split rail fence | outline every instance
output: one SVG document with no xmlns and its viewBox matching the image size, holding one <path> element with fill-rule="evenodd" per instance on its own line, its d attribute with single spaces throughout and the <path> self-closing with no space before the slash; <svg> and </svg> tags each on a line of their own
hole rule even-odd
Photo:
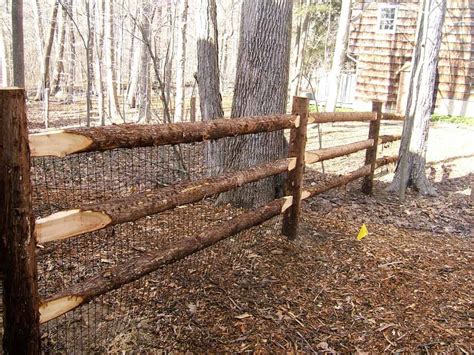
<svg viewBox="0 0 474 355">
<path fill-rule="evenodd" d="M 375 168 L 397 161 L 397 156 L 377 158 L 377 145 L 400 140 L 400 135 L 379 135 L 381 120 L 401 120 L 399 116 L 381 113 L 381 102 L 373 102 L 373 112 L 328 113 L 308 113 L 308 99 L 295 96 L 291 114 L 216 120 L 207 122 L 194 122 L 158 125 L 143 125 L 133 124 L 86 128 L 74 128 L 28 135 L 24 91 L 19 89 L 0 90 L 0 125 L 2 129 L 0 140 L 0 160 L 3 168 L 0 173 L 1 263 L 4 276 L 4 327 L 3 346 L 7 353 L 22 352 L 37 353 L 41 351 L 40 326 L 106 293 L 147 275 L 163 266 L 174 262 L 283 213 L 282 233 L 292 240 L 297 237 L 302 201 L 363 177 L 362 191 L 368 194 L 372 193 Z M 101 152 L 119 148 L 126 149 L 218 140 L 222 138 L 261 133 L 282 131 L 290 129 L 287 158 L 252 166 L 243 170 L 157 188 L 153 190 L 114 198 L 100 203 L 80 205 L 73 209 L 64 210 L 36 220 L 33 213 L 30 162 L 33 157 L 50 156 L 62 157 L 90 152 Z M 197 202 L 211 195 L 216 195 L 281 173 L 287 173 L 285 184 L 285 196 L 250 211 L 245 212 L 208 229 L 195 237 L 179 240 L 170 248 L 151 251 L 41 299 L 38 292 L 36 248 L 49 243 L 161 213 L 180 206 Z M 306 151 L 307 125 L 329 122 L 368 122 L 370 126 L 366 140 L 319 150 Z M 316 187 L 303 186 L 304 166 L 354 153 L 366 149 L 365 165 L 345 175 L 334 178 L 328 183 Z"/>
</svg>

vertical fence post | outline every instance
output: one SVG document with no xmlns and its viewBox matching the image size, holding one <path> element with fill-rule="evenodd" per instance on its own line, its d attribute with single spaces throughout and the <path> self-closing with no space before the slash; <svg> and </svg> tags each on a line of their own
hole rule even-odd
<svg viewBox="0 0 474 355">
<path fill-rule="evenodd" d="M 192 122 L 196 122 L 196 97 L 194 96 L 192 96 L 190 100 L 190 121 Z"/>
<path fill-rule="evenodd" d="M 49 127 L 49 100 L 50 90 L 49 88 L 45 88 L 44 93 L 44 119 L 45 129 L 48 129 Z"/>
<path fill-rule="evenodd" d="M 0 89 L 0 125 L 1 129 L 0 140 L 0 260 L 4 274 L 3 302 L 4 306 L 4 324 L 3 347 L 6 354 L 22 353 L 33 354 L 40 354 L 40 339 L 37 276 L 37 268 L 35 254 L 34 220 L 32 212 L 30 170 L 30 155 L 28 139 L 25 97 L 25 93 L 23 89 L 16 88 Z"/>
<path fill-rule="evenodd" d="M 377 157 L 377 152 L 379 136 L 380 127 L 380 123 L 382 115 L 382 102 L 378 101 L 372 101 L 372 111 L 374 116 L 374 120 L 370 121 L 369 132 L 368 138 L 374 140 L 373 146 L 367 149 L 366 152 L 365 165 L 370 165 L 370 174 L 364 178 L 362 186 L 362 192 L 366 194 L 372 194 L 373 190 L 373 181 L 374 177 L 375 165 Z"/>
<path fill-rule="evenodd" d="M 284 212 L 282 229 L 282 233 L 290 239 L 295 239 L 297 236 L 300 216 L 301 198 L 303 179 L 305 164 L 305 152 L 307 132 L 308 111 L 309 99 L 301 97 L 293 97 L 292 114 L 299 116 L 299 123 L 298 127 L 291 129 L 289 144 L 289 157 L 296 157 L 296 164 L 295 168 L 289 171 L 285 186 L 285 194 L 293 197 L 292 205 Z"/>
</svg>

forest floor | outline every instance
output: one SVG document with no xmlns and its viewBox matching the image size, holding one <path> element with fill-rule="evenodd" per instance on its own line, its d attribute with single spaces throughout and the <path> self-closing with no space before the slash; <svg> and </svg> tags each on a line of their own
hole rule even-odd
<svg viewBox="0 0 474 355">
<path fill-rule="evenodd" d="M 280 234 L 280 218 L 276 218 L 159 270 L 139 284 L 123 288 L 121 296 L 111 295 L 109 300 L 95 305 L 96 309 L 105 305 L 121 308 L 121 298 L 133 303 L 133 310 L 96 321 L 77 313 L 67 321 L 84 331 L 98 332 L 110 322 L 121 323 L 120 330 L 100 344 L 94 342 L 95 351 L 180 351 L 203 352 L 207 351 L 314 352 L 330 353 L 354 351 L 373 352 L 439 352 L 474 353 L 474 315 L 473 310 L 474 288 L 473 246 L 474 230 L 474 202 L 470 196 L 474 181 L 474 127 L 435 122 L 430 131 L 427 174 L 439 193 L 437 197 L 424 197 L 409 189 L 405 203 L 400 203 L 396 196 L 385 191 L 392 174 L 386 169 L 378 175 L 373 196 L 360 194 L 360 180 L 304 202 L 300 234 L 296 241 L 289 241 Z M 323 147 L 367 138 L 367 126 L 345 124 L 323 126 Z M 358 163 L 344 158 L 325 165 L 327 175 L 322 176 L 320 164 L 307 171 L 305 184 L 312 184 L 360 166 L 361 152 Z M 196 219 L 196 227 L 208 227 L 206 219 L 216 221 L 228 218 L 228 212 L 216 209 L 205 212 L 210 216 Z M 401 133 L 401 123 L 387 124 L 382 134 Z M 356 237 L 363 222 L 370 233 L 359 242 Z M 384 147 L 384 154 L 397 154 L 397 145 Z M 31 128 L 41 128 L 41 115 L 36 111 L 36 117 Z M 309 149 L 318 149 L 318 139 L 311 139 Z M 48 271 L 43 271 L 42 284 L 47 284 Z M 57 111 L 57 118 L 68 121 L 63 112 Z M 129 291 L 134 287 L 141 287 L 140 292 Z M 99 262 L 112 263 L 111 257 Z M 87 343 L 79 346 L 87 352 Z M 147 242 L 145 232 L 141 241 Z M 315 136 L 316 128 L 308 136 Z M 180 212 L 185 217 L 187 209 Z"/>
</svg>

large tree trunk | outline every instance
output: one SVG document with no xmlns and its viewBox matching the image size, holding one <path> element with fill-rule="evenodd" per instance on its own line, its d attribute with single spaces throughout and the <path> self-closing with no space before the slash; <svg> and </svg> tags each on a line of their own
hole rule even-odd
<svg viewBox="0 0 474 355">
<path fill-rule="evenodd" d="M 417 41 L 413 56 L 411 77 L 405 121 L 399 155 L 400 159 L 393 182 L 388 189 L 392 191 L 400 191 L 400 197 L 403 201 L 406 187 L 412 186 L 424 194 L 433 195 L 437 193 L 428 180 L 425 173 L 426 153 L 429 125 L 432 109 L 438 59 L 441 44 L 442 32 L 446 9 L 446 0 L 424 0 L 420 13 L 417 34 Z"/>
<path fill-rule="evenodd" d="M 242 6 L 240 37 L 235 85 L 231 117 L 238 117 L 256 115 L 268 115 L 286 112 L 289 74 L 292 4 L 292 0 L 244 0 Z M 224 170 L 229 171 L 282 158 L 286 153 L 286 144 L 282 131 L 265 134 L 232 138 L 227 140 L 224 152 Z M 247 186 L 237 191 L 230 192 L 220 198 L 222 202 L 230 202 L 238 206 L 249 207 L 261 204 L 272 199 L 283 190 L 281 178 L 270 178 Z"/>
<path fill-rule="evenodd" d="M 66 32 L 67 12 L 67 8 L 63 5 L 61 12 L 62 16 L 59 31 L 58 45 L 57 52 L 57 57 L 56 61 L 53 81 L 51 90 L 51 94 L 54 95 L 60 91 L 60 87 L 61 79 L 64 73 L 64 60 L 65 38 Z"/>
<path fill-rule="evenodd" d="M 199 21 L 198 27 L 197 50 L 198 66 L 197 75 L 200 103 L 201 116 L 203 121 L 208 121 L 213 119 L 220 118 L 224 116 L 222 105 L 222 100 L 219 83 L 218 46 L 217 13 L 216 4 L 215 0 L 203 0 L 200 4 L 198 21 Z M 204 156 L 208 173 L 213 176 L 220 171 L 222 163 L 219 159 L 219 149 L 222 143 L 218 141 L 211 141 L 206 143 L 205 153 Z"/>
<path fill-rule="evenodd" d="M 41 81 L 39 84 L 35 100 L 42 100 L 44 95 L 44 91 L 46 88 L 50 88 L 50 62 L 51 52 L 54 40 L 54 36 L 56 28 L 57 21 L 57 17 L 59 2 L 55 0 L 54 1 L 51 17 L 48 38 L 44 52 L 42 61 L 41 70 Z"/>
<path fill-rule="evenodd" d="M 178 17 L 178 28 L 176 62 L 176 84 L 175 101 L 174 122 L 184 121 L 185 86 L 185 74 L 186 52 L 186 34 L 187 22 L 188 0 L 179 0 Z"/>
<path fill-rule="evenodd" d="M 12 2 L 12 41 L 13 77 L 13 85 L 17 87 L 24 88 L 25 86 L 24 63 L 24 49 L 23 26 L 23 0 L 16 0 Z"/>
<path fill-rule="evenodd" d="M 107 88 L 109 103 L 109 115 L 112 122 L 118 122 L 122 121 L 118 99 L 116 80 L 115 54 L 114 23 L 114 0 L 106 0 L 106 23 L 105 27 L 106 35 L 106 58 L 107 80 Z"/>
<path fill-rule="evenodd" d="M 342 0 L 341 11 L 339 21 L 339 25 L 337 33 L 332 67 L 328 79 L 329 87 L 326 105 L 326 112 L 334 112 L 336 107 L 337 99 L 339 88 L 342 66 L 345 60 L 347 44 L 348 42 L 349 29 L 351 14 L 351 0 Z"/>
</svg>

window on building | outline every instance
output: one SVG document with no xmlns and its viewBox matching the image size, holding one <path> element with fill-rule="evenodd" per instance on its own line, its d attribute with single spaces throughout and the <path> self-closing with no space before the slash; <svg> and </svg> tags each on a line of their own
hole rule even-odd
<svg viewBox="0 0 474 355">
<path fill-rule="evenodd" d="M 396 5 L 382 5 L 382 3 L 379 7 L 378 20 L 377 25 L 377 29 L 379 33 L 395 33 L 396 29 L 397 16 L 398 8 Z"/>
</svg>

